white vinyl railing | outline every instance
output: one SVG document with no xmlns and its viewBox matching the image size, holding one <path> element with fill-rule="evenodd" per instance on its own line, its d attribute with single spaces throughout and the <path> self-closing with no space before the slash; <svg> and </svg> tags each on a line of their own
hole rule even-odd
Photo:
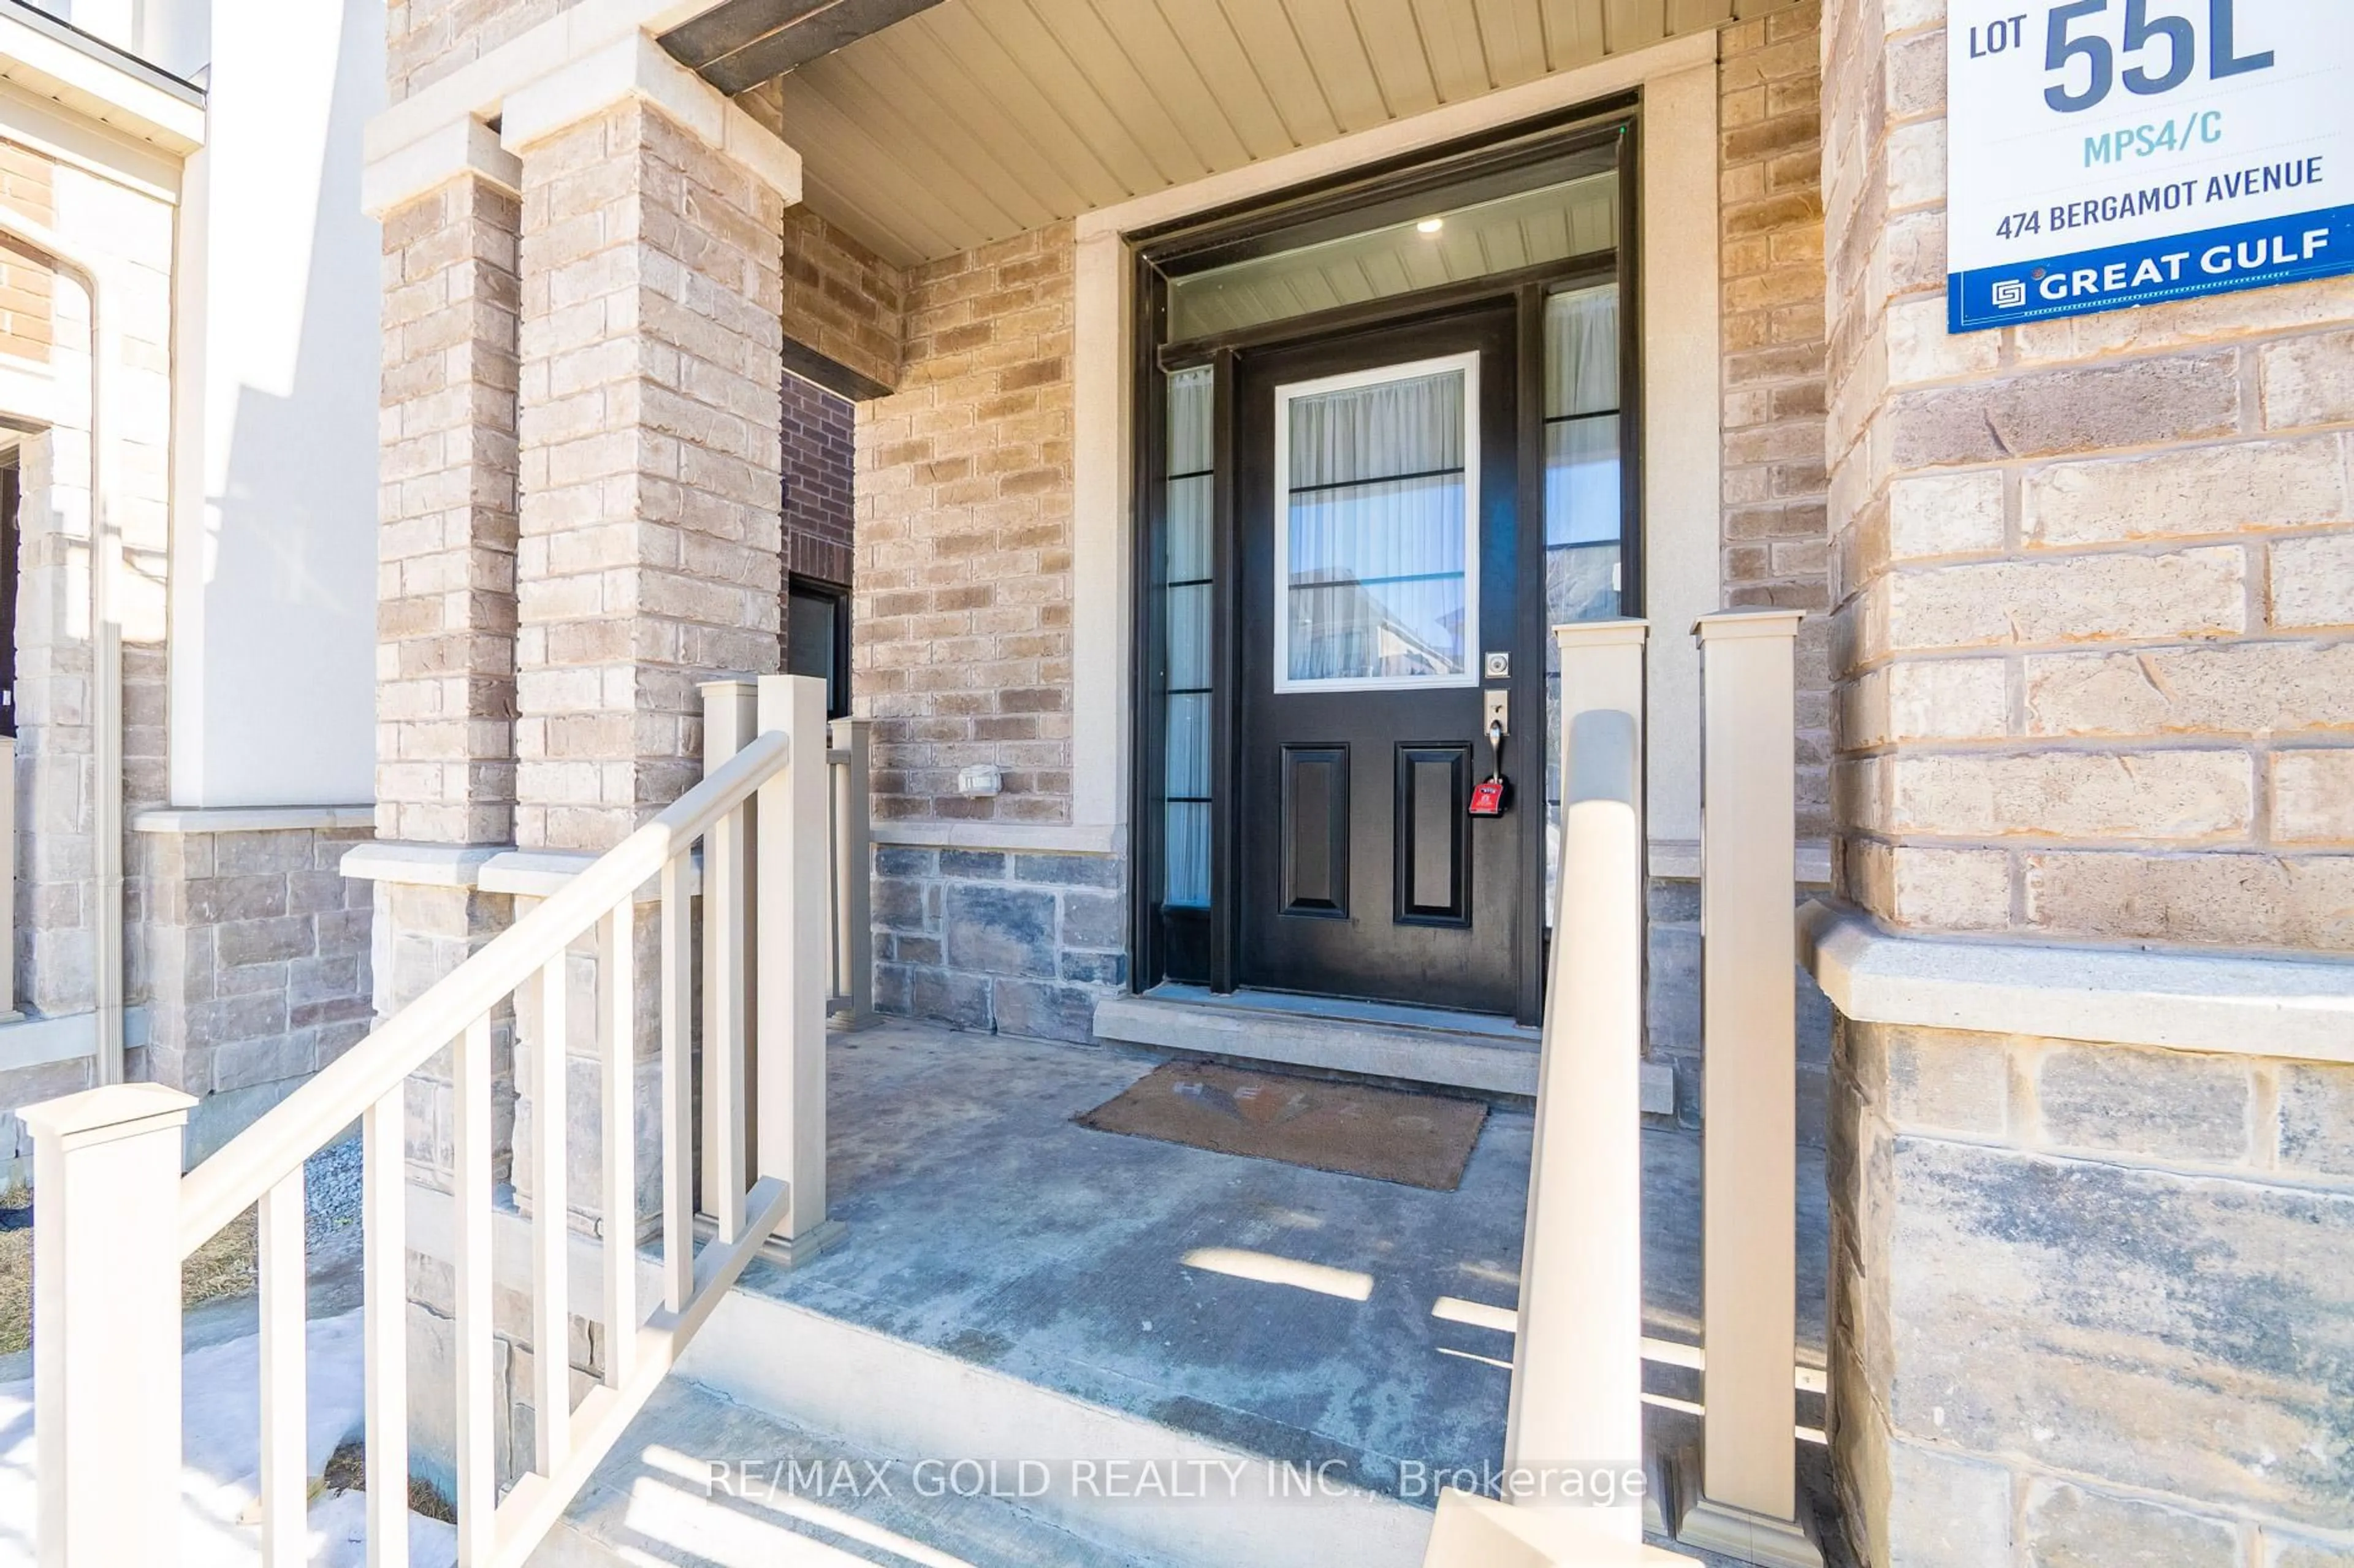
<svg viewBox="0 0 2354 1568">
<path fill-rule="evenodd" d="M 1638 1092 L 1646 1000 L 1645 622 L 1619 620 L 1556 628 L 1562 688 L 1560 883 L 1547 992 L 1506 1447 L 1507 1502 L 1453 1492 L 1440 1500 L 1425 1568 L 1591 1568 L 1689 1562 L 1644 1544 L 1639 1507 L 1553 1506 L 1567 1469 L 1642 1462 L 1641 1120 Z M 1675 1489 L 1689 1505 L 1680 1520 L 1660 1520 L 1682 1542 L 1773 1568 L 1820 1568 L 1821 1557 L 1797 1507 L 1794 1443 L 1795 1324 L 1794 767 L 1796 612 L 1738 609 L 1704 617 L 1694 630 L 1702 652 L 1702 843 L 1704 1345 L 1693 1356 L 1704 1385 L 1702 1471 Z"/>
<path fill-rule="evenodd" d="M 824 1225 L 823 1015 L 836 987 L 827 971 L 829 751 L 820 681 L 779 675 L 758 682 L 755 721 L 695 788 L 591 864 L 192 1172 L 181 1177 L 179 1149 L 189 1097 L 154 1085 L 112 1086 L 25 1110 L 36 1139 L 37 1536 L 43 1563 L 161 1563 L 175 1557 L 180 1517 L 179 1262 L 249 1207 L 260 1205 L 261 1556 L 273 1568 L 306 1559 L 304 1161 L 358 1120 L 363 1136 L 366 1494 L 372 1568 L 407 1562 L 408 1428 L 404 1081 L 446 1046 L 454 1053 L 456 1491 L 459 1562 L 472 1568 L 520 1563 L 539 1542 L 760 1245 Z M 596 943 L 604 1299 L 579 1311 L 608 1325 L 601 1382 L 574 1404 L 568 1362 L 567 1126 L 561 1108 L 535 1115 L 529 1171 L 535 1451 L 530 1470 L 500 1497 L 493 1440 L 500 1393 L 493 1380 L 492 1022 L 518 997 L 536 994 L 538 1026 L 517 1043 L 546 1106 L 565 1081 L 567 948 L 593 933 Z M 694 846 L 706 845 L 701 933 L 705 957 L 737 983 L 705 989 L 702 1033 L 705 1097 L 730 1084 L 749 1091 L 744 1117 L 714 1117 L 703 1206 L 716 1218 L 715 1240 L 695 1250 L 693 1154 Z M 633 1069 L 643 1033 L 659 1036 L 662 1299 L 650 1312 L 638 1298 L 636 1139 Z M 641 1008 L 634 906 L 650 882 L 658 889 L 656 995 Z"/>
</svg>

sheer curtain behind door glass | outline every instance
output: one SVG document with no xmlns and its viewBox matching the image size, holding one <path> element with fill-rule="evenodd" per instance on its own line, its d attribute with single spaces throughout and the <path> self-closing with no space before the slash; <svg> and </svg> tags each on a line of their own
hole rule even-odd
<svg viewBox="0 0 2354 1568">
<path fill-rule="evenodd" d="M 1452 369 L 1287 397 L 1288 454 L 1284 478 L 1286 683 L 1418 682 L 1460 676 L 1467 671 L 1471 603 L 1466 473 L 1467 370 Z"/>
</svg>

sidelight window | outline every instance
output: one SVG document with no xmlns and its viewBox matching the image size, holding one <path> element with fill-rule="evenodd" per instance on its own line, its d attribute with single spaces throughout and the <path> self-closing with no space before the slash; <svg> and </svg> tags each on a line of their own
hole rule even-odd
<svg viewBox="0 0 2354 1568">
<path fill-rule="evenodd" d="M 1167 378 L 1168 476 L 1165 482 L 1164 586 L 1168 646 L 1165 753 L 1165 904 L 1177 907 L 1206 907 L 1210 897 L 1212 717 L 1214 611 L 1213 530 L 1214 510 L 1214 366 L 1204 366 L 1171 373 Z"/>
</svg>

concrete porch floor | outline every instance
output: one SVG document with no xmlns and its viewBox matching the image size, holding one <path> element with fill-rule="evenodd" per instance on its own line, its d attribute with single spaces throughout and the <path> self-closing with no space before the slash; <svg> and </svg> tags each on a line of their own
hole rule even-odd
<svg viewBox="0 0 2354 1568">
<path fill-rule="evenodd" d="M 1034 1042 L 896 1021 L 832 1039 L 830 1124 L 833 1213 L 849 1229 L 840 1245 L 790 1273 L 755 1262 L 742 1287 L 1117 1411 L 1277 1459 L 1343 1462 L 1358 1485 L 1394 1496 L 1404 1463 L 1475 1467 L 1501 1457 L 1511 1334 L 1433 1315 L 1442 1297 L 1510 1309 L 1515 1299 L 1532 1123 L 1527 1109 L 1493 1109 L 1458 1192 L 1438 1192 L 1091 1130 L 1070 1119 L 1121 1091 L 1162 1059 L 1146 1052 Z M 1654 1128 L 1645 1138 L 1646 1331 L 1662 1340 L 1696 1343 L 1700 1297 L 1700 1143 L 1696 1133 Z M 1821 1154 L 1801 1150 L 1798 1213 L 1801 1360 L 1821 1363 L 1827 1231 Z M 1363 1302 L 1187 1266 L 1187 1252 L 1214 1245 L 1370 1274 L 1373 1287 Z M 1698 1421 L 1670 1406 L 1648 1410 L 1648 1445 L 1671 1454 L 1697 1439 Z M 1700 1398 L 1698 1374 L 1671 1364 L 1647 1364 L 1646 1389 L 1677 1402 Z M 1800 1467 L 1817 1499 L 1828 1496 L 1823 1450 L 1802 1443 Z M 1821 1425 L 1819 1396 L 1797 1395 L 1798 1421 Z"/>
</svg>

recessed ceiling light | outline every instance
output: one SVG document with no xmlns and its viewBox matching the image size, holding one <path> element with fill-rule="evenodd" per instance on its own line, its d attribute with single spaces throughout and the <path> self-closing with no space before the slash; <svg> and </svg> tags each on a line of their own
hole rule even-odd
<svg viewBox="0 0 2354 1568">
<path fill-rule="evenodd" d="M 1438 233 L 1443 228 L 1445 219 L 1438 217 L 1430 217 L 1419 221 L 1416 226 L 1418 232 L 1426 235 Z"/>
</svg>

